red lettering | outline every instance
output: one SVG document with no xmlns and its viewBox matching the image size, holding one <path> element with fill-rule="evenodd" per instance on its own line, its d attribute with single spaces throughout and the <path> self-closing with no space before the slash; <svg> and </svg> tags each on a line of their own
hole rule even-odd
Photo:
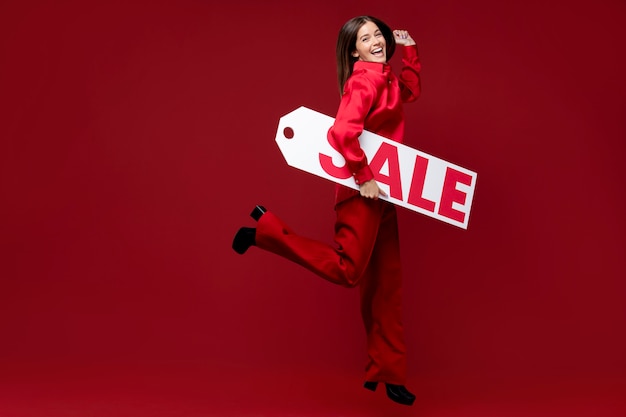
<svg viewBox="0 0 626 417">
<path fill-rule="evenodd" d="M 319 161 L 322 168 L 325 172 L 335 178 L 342 179 L 346 179 L 352 177 L 351 173 L 346 164 L 340 167 L 335 166 L 330 156 L 320 153 L 319 156 Z M 327 139 L 330 145 L 338 152 L 339 152 L 331 140 L 330 135 L 327 135 Z"/>
<path fill-rule="evenodd" d="M 438 213 L 441 215 L 457 221 L 463 223 L 466 214 L 453 208 L 452 205 L 455 202 L 464 206 L 466 200 L 467 194 L 461 191 L 456 188 L 457 183 L 461 183 L 470 186 L 472 179 L 470 175 L 460 172 L 450 167 L 448 167 L 446 171 L 440 205 Z"/>
<path fill-rule="evenodd" d="M 376 181 L 386 184 L 390 187 L 390 196 L 397 199 L 402 200 L 402 192 L 399 161 L 397 148 L 391 144 L 383 142 L 371 161 L 369 165 L 375 177 Z M 384 165 L 387 161 L 389 175 L 382 174 L 380 171 Z"/>
<path fill-rule="evenodd" d="M 429 160 L 417 154 L 408 200 L 408 203 L 434 213 L 435 206 L 435 202 L 427 199 L 422 196 L 428 164 Z"/>
</svg>

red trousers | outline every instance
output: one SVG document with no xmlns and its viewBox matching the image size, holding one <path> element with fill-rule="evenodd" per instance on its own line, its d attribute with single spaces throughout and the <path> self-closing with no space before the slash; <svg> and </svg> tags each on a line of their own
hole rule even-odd
<svg viewBox="0 0 626 417">
<path fill-rule="evenodd" d="M 333 246 L 298 235 L 271 212 L 266 212 L 259 221 L 256 232 L 256 245 L 260 248 L 274 253 L 299 264 L 327 280 L 346 287 L 360 286 L 361 312 L 366 331 L 369 362 L 366 367 L 366 380 L 404 385 L 406 377 L 406 353 L 401 316 L 401 272 L 396 207 L 381 200 L 373 200 L 355 196 L 336 205 L 337 219 Z"/>
</svg>

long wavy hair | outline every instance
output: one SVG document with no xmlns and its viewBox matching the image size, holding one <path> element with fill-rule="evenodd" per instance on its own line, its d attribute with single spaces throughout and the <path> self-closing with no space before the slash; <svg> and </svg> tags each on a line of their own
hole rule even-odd
<svg viewBox="0 0 626 417">
<path fill-rule="evenodd" d="M 359 59 L 352 56 L 352 54 L 356 49 L 357 34 L 360 28 L 367 22 L 372 22 L 377 25 L 385 39 L 386 43 L 386 58 L 388 62 L 394 53 L 396 45 L 395 39 L 391 30 L 388 25 L 376 18 L 371 16 L 359 16 L 351 19 L 344 24 L 339 33 L 336 48 L 337 75 L 340 94 L 343 94 L 344 86 L 347 80 L 351 75 L 353 71 L 354 63 Z"/>
</svg>

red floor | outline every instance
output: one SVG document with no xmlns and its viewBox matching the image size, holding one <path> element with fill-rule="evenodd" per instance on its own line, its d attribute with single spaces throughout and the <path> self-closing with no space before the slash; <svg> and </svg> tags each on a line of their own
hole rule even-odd
<svg viewBox="0 0 626 417">
<path fill-rule="evenodd" d="M 65 368 L 51 365 L 17 364 L 3 365 L 0 375 L 0 417 L 141 416 L 273 416 L 386 416 L 461 417 L 546 417 L 551 416 L 586 417 L 626 417 L 626 384 L 624 380 L 564 380 L 540 378 L 534 380 L 500 381 L 473 378 L 413 378 L 410 387 L 419 397 L 413 407 L 400 406 L 387 400 L 381 388 L 375 394 L 363 389 L 357 374 L 339 374 L 329 370 L 284 371 L 268 373 L 252 372 L 247 369 L 222 365 L 219 369 L 199 362 L 133 365 L 89 366 Z"/>
</svg>

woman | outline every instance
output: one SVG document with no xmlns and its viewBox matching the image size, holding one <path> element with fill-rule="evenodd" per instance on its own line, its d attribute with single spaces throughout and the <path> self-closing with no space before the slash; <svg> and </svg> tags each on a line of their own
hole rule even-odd
<svg viewBox="0 0 626 417">
<path fill-rule="evenodd" d="M 357 139 L 364 129 L 399 142 L 403 140 L 404 124 L 402 102 L 414 101 L 420 94 L 420 66 L 415 43 L 407 31 L 399 30 L 392 31 L 385 23 L 371 16 L 359 16 L 348 21 L 340 31 L 336 48 L 338 77 L 342 97 L 334 124 L 328 132 L 328 140 L 344 157 L 356 183 L 359 187 L 359 192 L 342 186 L 337 187 L 336 202 L 335 247 L 296 234 L 276 216 L 261 206 L 257 206 L 250 215 L 259 222 L 257 228 L 240 228 L 233 242 L 233 249 L 242 255 L 252 245 L 284 257 L 301 265 L 331 282 L 347 287 L 360 286 L 361 311 L 367 334 L 368 354 L 365 388 L 375 390 L 378 382 L 385 382 L 388 397 L 401 404 L 412 405 L 416 397 L 404 387 L 406 376 L 406 356 L 401 317 L 401 274 L 397 220 L 395 206 L 378 198 L 387 195 L 378 185 Z M 392 73 L 387 63 L 394 53 L 396 44 L 403 45 L 403 67 L 399 78 Z"/>
</svg>

